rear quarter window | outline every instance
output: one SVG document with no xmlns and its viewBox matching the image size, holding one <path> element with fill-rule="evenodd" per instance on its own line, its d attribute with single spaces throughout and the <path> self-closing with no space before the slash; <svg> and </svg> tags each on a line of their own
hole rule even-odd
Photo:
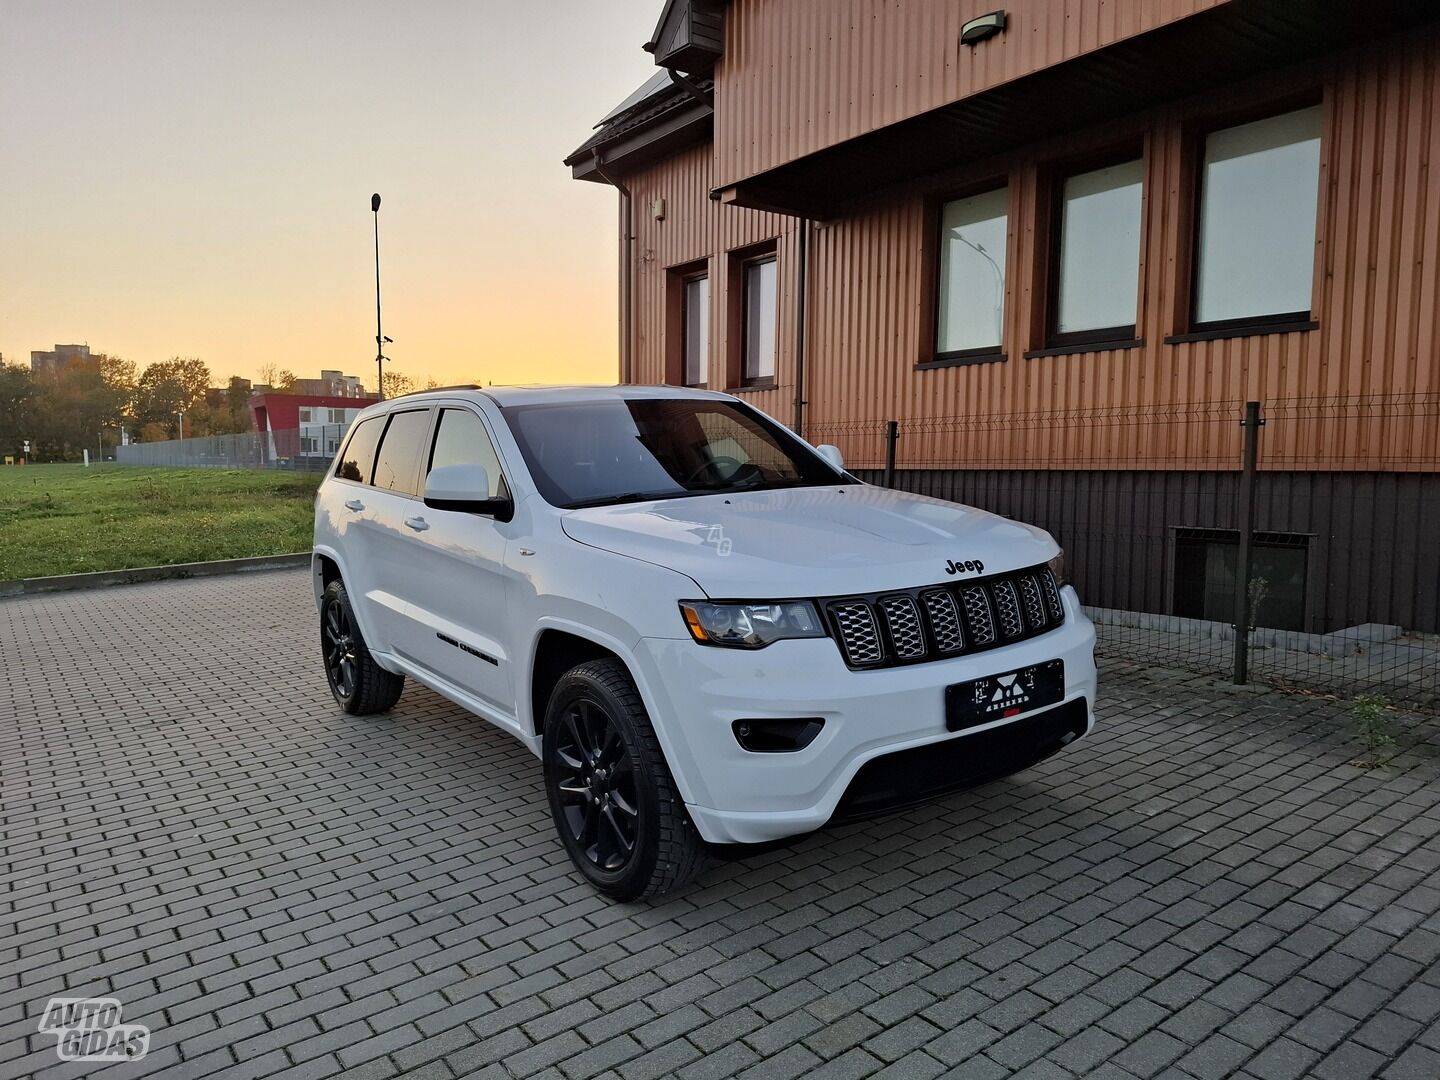
<svg viewBox="0 0 1440 1080">
<path fill-rule="evenodd" d="M 365 419 L 356 424 L 337 463 L 334 475 L 338 478 L 364 483 L 369 483 L 373 470 L 376 446 L 384 425 L 385 417 L 379 416 Z"/>
</svg>

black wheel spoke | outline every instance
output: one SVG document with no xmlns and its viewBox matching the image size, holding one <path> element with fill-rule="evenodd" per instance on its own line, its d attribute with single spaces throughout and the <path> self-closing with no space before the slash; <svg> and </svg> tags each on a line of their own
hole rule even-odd
<svg viewBox="0 0 1440 1080">
<path fill-rule="evenodd" d="M 565 706 L 548 751 L 549 777 L 562 835 L 575 858 L 611 873 L 622 870 L 630 861 L 639 843 L 639 802 L 636 796 L 635 770 L 623 731 L 599 702 L 587 697 L 578 697 Z"/>
</svg>

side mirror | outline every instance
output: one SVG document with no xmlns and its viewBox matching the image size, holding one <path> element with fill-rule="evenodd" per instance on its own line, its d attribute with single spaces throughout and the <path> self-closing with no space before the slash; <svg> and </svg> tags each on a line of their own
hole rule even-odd
<svg viewBox="0 0 1440 1080">
<path fill-rule="evenodd" d="M 424 504 L 431 509 L 475 513 L 489 515 L 501 521 L 509 521 L 513 515 L 513 501 L 507 497 L 491 497 L 488 473 L 484 466 L 477 464 L 456 464 L 432 469 L 425 480 Z"/>
<path fill-rule="evenodd" d="M 823 444 L 815 447 L 817 454 L 837 471 L 841 472 L 845 471 L 843 456 L 838 447 L 828 444 Z"/>
</svg>

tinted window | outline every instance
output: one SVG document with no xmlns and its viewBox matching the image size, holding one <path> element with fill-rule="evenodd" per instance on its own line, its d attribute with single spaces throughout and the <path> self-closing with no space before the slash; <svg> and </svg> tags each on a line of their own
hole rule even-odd
<svg viewBox="0 0 1440 1080">
<path fill-rule="evenodd" d="M 721 400 L 648 399 L 596 401 L 505 408 L 504 414 L 543 498 L 563 508 L 715 493 L 849 482 L 771 421 Z"/>
<path fill-rule="evenodd" d="M 478 464 L 486 469 L 489 480 L 489 498 L 505 497 L 506 492 L 499 461 L 484 423 L 475 413 L 463 408 L 446 408 L 441 411 L 430 463 L 430 469 L 459 464 Z"/>
<path fill-rule="evenodd" d="M 416 481 L 423 444 L 429 422 L 429 409 L 399 412 L 392 414 L 377 454 L 373 483 L 377 487 L 409 495 L 417 494 Z"/>
<path fill-rule="evenodd" d="M 385 417 L 370 417 L 358 423 L 355 427 L 337 465 L 336 477 L 368 484 L 374 461 L 375 448 L 383 428 Z"/>
</svg>

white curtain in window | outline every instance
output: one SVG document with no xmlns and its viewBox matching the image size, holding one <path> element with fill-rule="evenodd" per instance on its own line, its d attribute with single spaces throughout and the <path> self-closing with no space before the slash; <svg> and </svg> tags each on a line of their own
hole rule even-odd
<svg viewBox="0 0 1440 1080">
<path fill-rule="evenodd" d="M 999 348 L 1003 338 L 1008 189 L 1001 189 L 945 204 L 942 211 L 937 340 L 937 351 L 943 353 L 990 347 Z"/>
<path fill-rule="evenodd" d="M 748 264 L 745 269 L 745 369 L 743 373 L 745 379 L 752 380 L 774 377 L 775 371 L 777 302 L 776 260 L 769 260 Z"/>
<path fill-rule="evenodd" d="M 1321 109 L 1317 106 L 1216 132 L 1206 138 L 1202 179 L 1194 321 L 1206 322 L 1310 311 L 1314 267 L 1321 124 Z"/>
<path fill-rule="evenodd" d="M 1143 182 L 1143 161 L 1137 160 L 1069 177 L 1063 183 L 1060 234 L 1060 268 L 1056 323 L 1057 333 L 1070 333 L 1135 325 L 1138 288 L 1141 198 Z"/>
<path fill-rule="evenodd" d="M 686 385 L 697 386 L 704 385 L 708 377 L 709 323 L 709 278 L 702 277 L 686 281 L 684 287 L 684 381 Z"/>
</svg>

